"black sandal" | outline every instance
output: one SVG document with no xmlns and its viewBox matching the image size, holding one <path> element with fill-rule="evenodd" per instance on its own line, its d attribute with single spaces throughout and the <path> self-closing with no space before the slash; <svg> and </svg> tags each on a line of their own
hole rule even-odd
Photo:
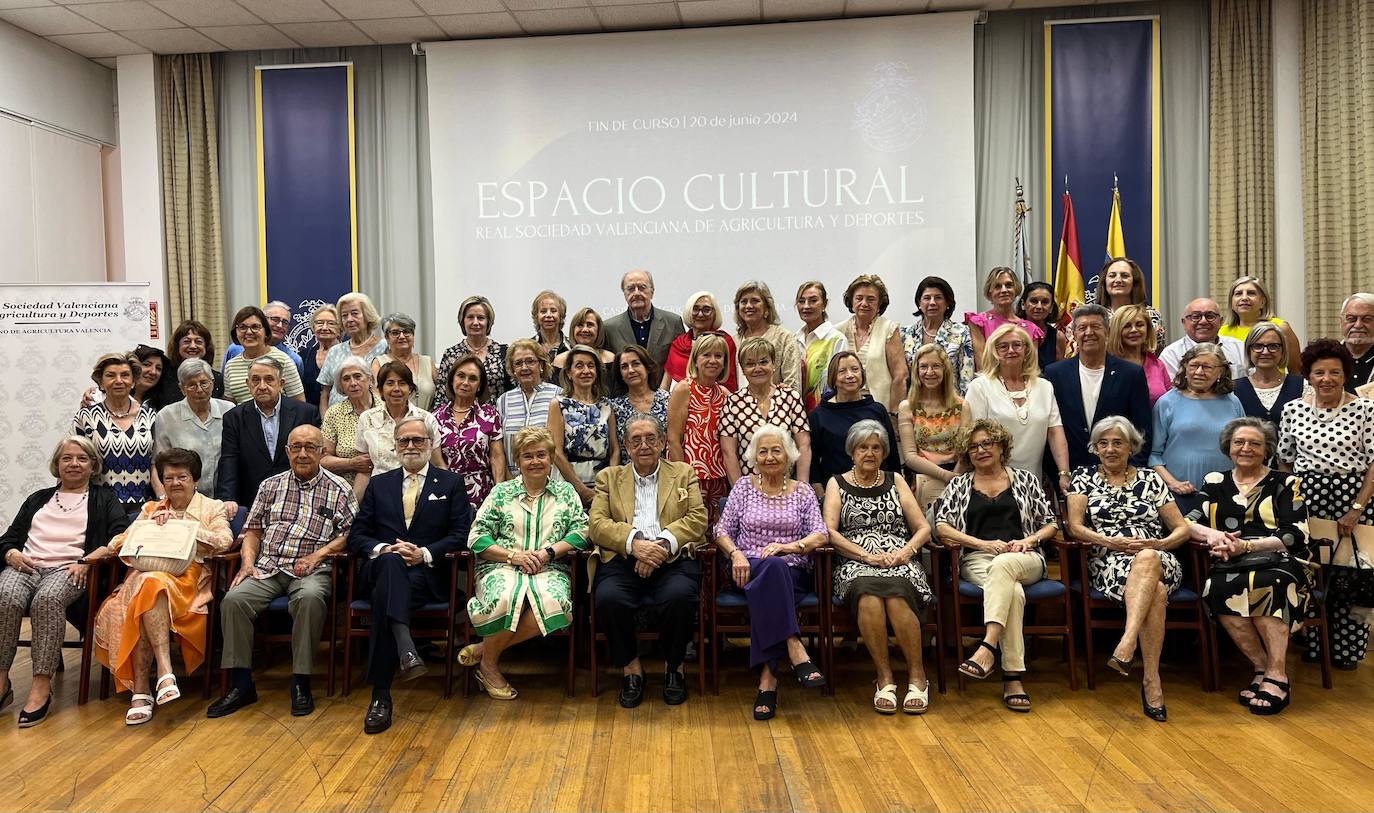
<svg viewBox="0 0 1374 813">
<path fill-rule="evenodd" d="M 809 660 L 797 664 L 792 667 L 795 678 L 801 687 L 806 688 L 823 687 L 826 683 L 826 679 L 822 672 Z"/>
<path fill-rule="evenodd" d="M 1005 706 L 1012 711 L 1020 713 L 1028 713 L 1031 709 L 1031 700 L 1028 694 L 1022 693 L 1004 694 L 1002 699 Z M 1003 680 L 1004 692 L 1007 683 L 1021 681 L 1026 673 L 1007 673 L 1003 672 Z M 1025 704 L 1014 704 L 1012 700 L 1024 700 Z"/>
<path fill-rule="evenodd" d="M 1250 707 L 1250 702 L 1259 691 L 1261 681 L 1259 680 L 1264 674 L 1263 670 L 1253 671 L 1252 677 L 1255 678 L 1248 686 L 1241 690 L 1242 693 L 1247 691 L 1251 693 L 1251 697 L 1246 697 L 1238 692 L 1237 699 L 1238 704 L 1246 707 Z"/>
<path fill-rule="evenodd" d="M 1286 693 L 1283 698 L 1279 698 L 1268 692 L 1261 690 L 1256 693 L 1255 699 L 1266 701 L 1269 706 L 1261 706 L 1249 705 L 1250 714 L 1262 716 L 1270 716 L 1279 714 L 1289 705 L 1292 695 L 1289 683 L 1275 680 L 1265 677 L 1262 682 L 1274 685 Z"/>
<path fill-rule="evenodd" d="M 777 690 L 765 691 L 760 690 L 757 695 L 753 715 L 755 720 L 767 720 L 771 719 L 775 716 L 777 708 Z M 764 710 L 760 711 L 761 706 Z"/>
<path fill-rule="evenodd" d="M 970 658 L 964 660 L 958 667 L 959 672 L 969 677 L 981 680 L 987 678 L 991 673 L 991 669 L 996 667 L 996 658 L 1000 653 L 1000 649 L 989 644 L 985 641 L 978 642 L 979 647 L 988 649 L 994 656 L 994 664 L 991 668 L 985 669 Z M 978 649 L 975 648 L 975 655 Z"/>
</svg>

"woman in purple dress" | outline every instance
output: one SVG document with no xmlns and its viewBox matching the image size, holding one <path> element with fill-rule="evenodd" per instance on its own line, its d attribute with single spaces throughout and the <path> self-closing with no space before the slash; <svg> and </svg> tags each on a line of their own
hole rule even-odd
<svg viewBox="0 0 1374 813">
<path fill-rule="evenodd" d="M 737 479 L 715 531 L 715 543 L 728 560 L 730 580 L 745 593 L 750 615 L 750 666 L 760 670 L 759 692 L 753 710 L 755 720 L 769 720 L 776 714 L 779 661 L 786 657 L 799 684 L 805 688 L 825 686 L 825 676 L 811 661 L 801 641 L 796 612 L 796 603 L 814 587 L 810 553 L 828 542 L 829 534 L 813 491 L 805 482 L 788 477 L 789 468 L 800 456 L 789 431 L 767 422 L 755 430 L 745 452 L 756 473 Z"/>
<path fill-rule="evenodd" d="M 502 445 L 502 424 L 496 408 L 487 401 L 488 382 L 486 369 L 481 359 L 473 355 L 464 355 L 455 360 L 444 383 L 445 394 L 448 400 L 434 414 L 440 429 L 440 449 L 449 470 L 464 477 L 469 503 L 474 506 L 481 505 L 496 483 L 507 479 L 506 462 Z"/>
</svg>

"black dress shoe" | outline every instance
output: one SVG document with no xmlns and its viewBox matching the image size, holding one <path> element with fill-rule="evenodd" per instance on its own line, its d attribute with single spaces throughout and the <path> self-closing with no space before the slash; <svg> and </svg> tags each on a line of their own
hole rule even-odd
<svg viewBox="0 0 1374 813">
<path fill-rule="evenodd" d="M 445 663 L 445 655 L 442 649 L 438 646 L 431 642 L 417 644 L 417 653 L 422 660 L 429 664 L 437 664 L 441 665 Z"/>
<path fill-rule="evenodd" d="M 364 721 L 364 733 L 369 735 L 381 733 L 391 727 L 392 717 L 392 703 L 388 701 L 374 699 L 371 702 Z"/>
<path fill-rule="evenodd" d="M 294 683 L 291 688 L 291 714 L 298 717 L 307 716 L 315 711 L 315 703 L 310 687 Z"/>
<path fill-rule="evenodd" d="M 643 699 L 645 681 L 643 675 L 628 674 L 623 676 L 618 700 L 621 707 L 626 708 L 634 708 L 640 705 Z"/>
<path fill-rule="evenodd" d="M 398 677 L 400 681 L 408 681 L 422 676 L 427 673 L 427 668 L 424 661 L 414 652 L 405 652 L 400 659 L 400 671 Z"/>
<path fill-rule="evenodd" d="M 676 670 L 666 672 L 663 694 L 664 702 L 669 705 L 678 705 L 684 703 L 689 695 L 684 673 Z"/>
<path fill-rule="evenodd" d="M 45 720 L 48 715 L 51 705 L 52 697 L 51 692 L 43 705 L 38 710 L 30 711 L 21 710 L 17 719 L 18 728 L 26 728 L 36 726 Z"/>
<path fill-rule="evenodd" d="M 219 718 L 227 716 L 257 701 L 256 690 L 245 692 L 234 686 L 227 693 L 208 707 L 207 718 Z"/>
</svg>

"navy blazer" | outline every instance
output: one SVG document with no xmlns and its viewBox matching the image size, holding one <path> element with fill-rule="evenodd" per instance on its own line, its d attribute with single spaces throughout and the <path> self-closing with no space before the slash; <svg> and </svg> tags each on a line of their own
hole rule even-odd
<svg viewBox="0 0 1374 813">
<path fill-rule="evenodd" d="M 1142 435 L 1144 441 L 1141 450 L 1131 457 L 1131 462 L 1138 467 L 1147 465 L 1151 441 L 1152 420 L 1148 386 L 1143 367 L 1107 354 L 1102 386 L 1091 423 L 1085 419 L 1079 358 L 1066 359 L 1050 365 L 1042 371 L 1042 376 L 1053 385 L 1067 443 L 1071 468 L 1096 465 L 1098 460 L 1090 448 L 1091 427 L 1106 416 L 1119 415 L 1128 419 Z"/>
<path fill-rule="evenodd" d="M 232 500 L 243 506 L 251 506 L 263 481 L 268 477 L 288 470 L 289 462 L 285 447 L 290 432 L 302 425 L 321 426 L 318 409 L 307 403 L 283 396 L 280 401 L 280 415 L 274 455 L 269 458 L 256 404 L 251 400 L 236 406 L 224 414 L 221 452 L 217 469 L 215 498 L 224 501 Z"/>
<path fill-rule="evenodd" d="M 390 545 L 399 539 L 428 550 L 433 560 L 432 576 L 446 585 L 449 568 L 445 560 L 446 554 L 466 549 L 472 514 L 463 477 L 431 465 L 420 491 L 411 523 L 406 526 L 402 497 L 404 469 L 400 468 L 372 477 L 365 490 L 347 540 L 349 552 L 366 563 L 371 559 L 371 552 L 380 544 Z"/>
</svg>

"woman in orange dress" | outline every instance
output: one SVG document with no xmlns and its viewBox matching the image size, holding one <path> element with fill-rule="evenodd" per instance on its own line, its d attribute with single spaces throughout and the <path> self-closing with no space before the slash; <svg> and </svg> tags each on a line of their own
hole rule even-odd
<svg viewBox="0 0 1374 813">
<path fill-rule="evenodd" d="M 96 617 L 95 648 L 98 661 L 112 672 L 121 689 L 134 691 L 126 718 L 127 725 L 145 724 L 153 717 L 154 704 L 163 705 L 181 697 L 171 663 L 170 635 L 177 635 L 187 672 L 193 672 L 205 660 L 207 607 L 211 599 L 209 571 L 203 563 L 204 556 L 224 552 L 234 540 L 221 502 L 198 494 L 195 484 L 202 474 L 200 456 L 193 451 L 175 448 L 158 453 L 153 464 L 165 489 L 165 499 L 145 503 L 138 519 L 162 524 L 172 519 L 190 519 L 198 522 L 196 557 L 179 577 L 166 572 L 129 571 L 124 581 L 102 605 Z M 150 667 L 156 662 L 158 678 L 151 685 L 156 696 L 139 692 L 150 687 Z M 115 537 L 109 547 L 117 552 L 128 536 L 128 531 Z"/>
</svg>

